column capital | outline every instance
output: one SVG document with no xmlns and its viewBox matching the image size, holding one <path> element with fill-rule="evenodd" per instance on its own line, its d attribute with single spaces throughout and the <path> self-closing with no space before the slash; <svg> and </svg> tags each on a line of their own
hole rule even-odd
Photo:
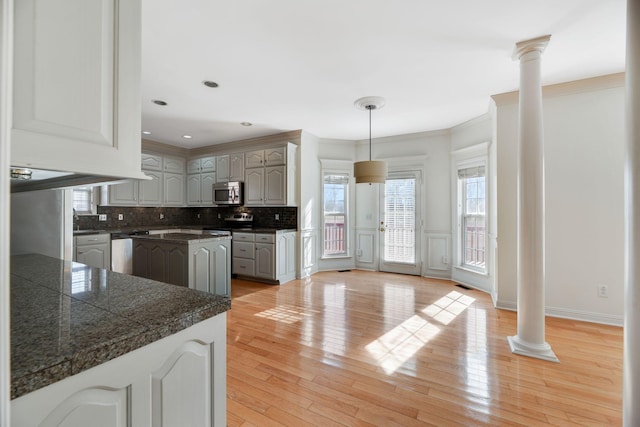
<svg viewBox="0 0 640 427">
<path fill-rule="evenodd" d="M 538 51 L 541 53 L 544 51 L 552 35 L 545 35 L 539 37 L 522 41 L 516 43 L 512 56 L 513 60 L 518 60 L 525 54 L 534 51 Z"/>
</svg>

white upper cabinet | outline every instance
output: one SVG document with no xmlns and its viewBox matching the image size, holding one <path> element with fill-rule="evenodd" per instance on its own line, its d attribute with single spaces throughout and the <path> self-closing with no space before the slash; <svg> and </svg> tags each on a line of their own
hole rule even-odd
<svg viewBox="0 0 640 427">
<path fill-rule="evenodd" d="M 11 165 L 89 174 L 129 178 L 143 178 L 140 167 L 141 153 L 140 54 L 141 0 L 21 0 L 15 2 L 14 61 L 14 96 L 11 157 Z"/>
<path fill-rule="evenodd" d="M 217 182 L 224 182 L 243 181 L 244 177 L 244 153 L 235 153 L 228 155 L 224 155 L 216 157 L 216 176 Z"/>
<path fill-rule="evenodd" d="M 192 173 L 209 172 L 216 172 L 216 157 L 212 156 L 206 157 L 193 159 L 189 160 L 187 164 L 187 173 L 192 174 Z"/>
<path fill-rule="evenodd" d="M 141 165 L 143 170 L 162 171 L 163 164 L 163 160 L 161 156 L 147 153 L 142 153 L 141 158 Z"/>
<path fill-rule="evenodd" d="M 171 173 L 185 173 L 185 160 L 181 158 L 168 157 L 164 157 L 163 162 L 163 171 Z"/>
<path fill-rule="evenodd" d="M 262 205 L 279 206 L 284 205 L 297 206 L 296 193 L 296 179 L 297 146 L 289 142 L 286 146 L 254 151 L 246 153 L 245 194 L 245 205 L 252 206 Z"/>
</svg>

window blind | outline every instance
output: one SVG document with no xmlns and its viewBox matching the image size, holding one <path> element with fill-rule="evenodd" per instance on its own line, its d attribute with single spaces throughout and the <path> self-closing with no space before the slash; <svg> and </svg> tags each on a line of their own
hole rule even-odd
<svg viewBox="0 0 640 427">
<path fill-rule="evenodd" d="M 478 166 L 476 167 L 466 168 L 458 170 L 458 177 L 461 179 L 467 178 L 471 178 L 484 177 L 486 173 L 485 168 L 485 166 Z"/>
</svg>

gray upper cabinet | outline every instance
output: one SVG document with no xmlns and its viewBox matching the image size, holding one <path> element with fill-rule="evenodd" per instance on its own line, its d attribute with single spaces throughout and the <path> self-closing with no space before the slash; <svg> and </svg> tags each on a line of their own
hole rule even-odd
<svg viewBox="0 0 640 427">
<path fill-rule="evenodd" d="M 145 171 L 145 174 L 151 178 L 151 180 L 140 180 L 138 183 L 138 202 L 140 205 L 151 206 L 158 206 L 162 201 L 163 176 L 162 172 L 156 171 Z"/>
<path fill-rule="evenodd" d="M 288 143 L 286 146 L 254 151 L 246 153 L 245 188 L 245 205 L 252 206 L 268 205 L 273 206 L 280 206 L 284 205 L 293 206 L 297 205 L 295 191 L 296 187 L 295 176 L 297 157 L 297 148 L 295 144 Z"/>
<path fill-rule="evenodd" d="M 21 0 L 15 2 L 14 21 L 13 119 L 11 133 L 11 165 L 17 166 L 128 178 L 141 178 L 140 98 L 141 0 L 132 0 L 107 3 L 97 0 L 75 1 L 49 1 Z"/>
<path fill-rule="evenodd" d="M 141 158 L 141 165 L 143 170 L 154 171 L 162 171 L 163 167 L 163 160 L 161 156 L 153 154 L 142 153 Z"/>
<path fill-rule="evenodd" d="M 163 171 L 170 173 L 185 173 L 185 160 L 181 158 L 169 157 L 163 157 Z"/>
<path fill-rule="evenodd" d="M 177 173 L 164 173 L 163 177 L 164 197 L 161 203 L 165 206 L 183 206 L 185 203 L 185 175 Z"/>
</svg>

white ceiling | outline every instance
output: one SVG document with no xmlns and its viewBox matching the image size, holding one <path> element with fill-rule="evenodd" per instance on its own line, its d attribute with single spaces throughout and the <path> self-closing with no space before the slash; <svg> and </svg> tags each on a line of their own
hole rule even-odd
<svg viewBox="0 0 640 427">
<path fill-rule="evenodd" d="M 379 137 L 448 128 L 487 112 L 490 95 L 517 90 L 520 69 L 511 56 L 516 42 L 548 34 L 552 36 L 542 61 L 543 85 L 625 71 L 625 0 L 402 0 L 398 1 L 382 0 L 142 0 L 142 128 L 153 133 L 145 138 L 191 148 L 301 129 L 323 138 L 359 140 L 368 138 L 368 112 L 356 109 L 352 103 L 362 96 L 383 96 L 387 106 L 373 113 L 373 137 Z M 205 80 L 216 81 L 220 86 L 212 90 L 201 83 Z M 169 103 L 164 108 L 151 103 L 156 98 Z M 254 123 L 250 128 L 239 125 L 243 121 Z M 185 133 L 194 136 L 189 140 L 181 138 Z"/>
</svg>

